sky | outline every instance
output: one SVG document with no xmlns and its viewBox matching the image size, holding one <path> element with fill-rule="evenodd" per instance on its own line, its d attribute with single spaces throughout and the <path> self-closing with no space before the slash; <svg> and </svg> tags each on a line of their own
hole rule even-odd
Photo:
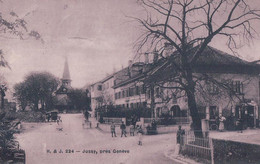
<svg viewBox="0 0 260 164">
<path fill-rule="evenodd" d="M 132 59 L 135 54 L 133 44 L 139 35 L 138 30 L 138 25 L 126 16 L 138 16 L 142 13 L 135 0 L 40 0 L 4 0 L 0 5 L 0 9 L 3 15 L 12 11 L 26 20 L 28 28 L 37 31 L 41 34 L 44 43 L 30 38 L 23 40 L 11 37 L 7 38 L 0 35 L 1 47 L 5 54 L 5 57 L 12 69 L 0 68 L 0 72 L 8 82 L 10 86 L 22 81 L 26 75 L 33 71 L 48 71 L 61 79 L 63 72 L 65 57 L 67 55 L 72 82 L 72 86 L 79 88 L 102 79 L 108 74 L 127 66 L 128 60 Z M 252 61 L 260 59 L 260 41 L 256 39 L 251 46 L 245 46 L 240 50 L 240 54 L 243 54 L 242 58 Z M 211 44 L 217 48 L 227 52 L 221 41 L 216 41 Z M 256 1 L 260 5 L 260 2 Z"/>
<path fill-rule="evenodd" d="M 113 0 L 106 1 L 102 0 L 95 1 L 91 0 L 65 0 L 61 1 L 55 0 L 9 0 L 2 3 L 1 10 L 6 12 L 15 11 L 17 15 L 27 21 L 28 28 L 38 31 L 42 36 L 44 43 L 32 39 L 22 40 L 13 38 L 9 39 L 0 37 L 2 43 L 2 47 L 6 55 L 5 56 L 11 67 L 11 70 L 6 69 L 3 71 L 7 80 L 12 85 L 23 80 L 24 76 L 33 71 L 48 71 L 52 73 L 57 77 L 61 77 L 63 72 L 65 56 L 68 56 L 69 67 L 72 80 L 72 86 L 77 87 L 82 87 L 87 84 L 94 82 L 103 78 L 107 74 L 112 73 L 114 69 L 119 70 L 122 66 L 126 66 L 133 53 L 133 42 L 136 38 L 135 27 L 131 24 L 129 19 L 124 15 L 134 15 L 135 1 Z"/>
</svg>

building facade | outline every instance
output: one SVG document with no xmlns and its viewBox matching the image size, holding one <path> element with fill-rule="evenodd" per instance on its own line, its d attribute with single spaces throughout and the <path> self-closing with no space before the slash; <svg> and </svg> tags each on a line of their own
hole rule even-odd
<svg viewBox="0 0 260 164">
<path fill-rule="evenodd" d="M 260 94 L 260 65 L 256 63 L 246 61 L 211 47 L 207 47 L 194 66 L 193 77 L 199 77 L 206 74 L 217 83 L 210 82 L 206 79 L 201 79 L 196 87 L 196 100 L 201 118 L 211 120 L 216 119 L 220 116 L 242 118 L 247 121 L 248 126 L 252 127 L 256 126 L 259 118 Z M 176 87 L 176 83 L 169 81 L 159 82 L 164 76 L 168 76 L 174 71 L 167 61 L 171 55 L 167 54 L 164 60 L 160 60 L 157 55 L 153 53 L 153 60 L 148 58 L 146 53 L 144 58 L 144 62 L 129 62 L 127 67 L 105 78 L 97 83 L 93 84 L 93 88 L 99 88 L 96 86 L 101 86 L 98 97 L 96 92 L 90 93 L 95 99 L 108 91 L 110 96 L 114 93 L 111 99 L 111 104 L 123 110 L 129 108 L 129 109 L 147 107 L 153 109 L 151 117 L 160 117 L 164 114 L 169 114 L 174 117 L 189 117 L 188 100 L 184 92 L 176 92 L 172 87 Z M 105 105 L 93 99 L 92 109 Z M 221 87 L 215 84 L 221 84 Z"/>
</svg>

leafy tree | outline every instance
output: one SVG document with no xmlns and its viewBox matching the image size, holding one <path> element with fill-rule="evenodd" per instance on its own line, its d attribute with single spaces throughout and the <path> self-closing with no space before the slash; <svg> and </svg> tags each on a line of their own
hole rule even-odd
<svg viewBox="0 0 260 164">
<path fill-rule="evenodd" d="M 28 100 L 27 102 L 28 94 L 27 96 L 28 92 L 26 90 L 26 84 L 23 82 L 19 83 L 14 86 L 15 93 L 14 94 L 14 98 L 15 96 L 18 102 L 19 102 L 19 106 L 20 106 L 22 110 L 26 110 L 25 109 L 28 104 Z"/>
<path fill-rule="evenodd" d="M 35 72 L 28 75 L 23 82 L 16 84 L 14 88 L 15 90 L 14 96 L 15 96 L 20 103 L 20 104 L 23 110 L 27 105 L 28 105 L 32 104 L 34 109 L 38 110 L 38 104 L 40 103 L 42 107 L 43 110 L 52 108 L 54 104 L 53 103 L 53 98 L 54 98 L 53 94 L 56 90 L 59 84 L 59 80 L 53 75 L 47 72 Z"/>
<path fill-rule="evenodd" d="M 73 89 L 68 95 L 68 96 L 70 100 L 71 106 L 75 107 L 74 108 L 74 109 L 79 110 L 90 110 L 90 97 L 88 95 L 88 91 L 89 90 L 85 91 L 81 89 Z"/>
<path fill-rule="evenodd" d="M 8 15 L 12 17 L 4 16 L 4 14 L 0 12 L 0 31 L 1 35 L 6 37 L 13 36 L 20 38 L 21 40 L 30 38 L 31 37 L 35 38 L 36 40 L 40 40 L 43 44 L 43 40 L 38 32 L 33 30 L 29 31 L 27 27 L 27 23 L 24 19 L 20 18 L 19 17 L 15 12 L 11 11 Z M 6 113 L 6 111 L 1 111 L 0 114 L 0 162 L 6 161 L 11 159 L 13 158 L 13 154 L 15 150 L 18 151 L 17 148 L 17 143 L 15 140 L 13 135 L 16 131 L 15 130 L 16 125 L 17 127 L 17 123 L 13 123 L 13 120 L 7 120 Z M 5 67 L 11 69 L 8 63 L 5 59 L 4 57 L 4 53 L 1 48 L 0 51 L 0 68 Z M 6 90 L 6 86 L 1 86 L 1 103 L 2 109 L 4 106 L 4 99 Z M 26 106 L 27 102 L 26 101 L 25 105 L 23 100 L 22 107 Z M 20 99 L 21 101 L 24 97 L 24 94 Z M 21 86 L 18 86 L 18 88 L 21 88 L 22 84 Z M 1 0 L 0 3 L 4 3 Z"/>
<path fill-rule="evenodd" d="M 260 20 L 260 10 L 251 8 L 253 7 L 248 4 L 252 1 L 244 0 L 219 0 L 215 1 L 211 0 L 138 0 L 138 2 L 144 9 L 146 14 L 144 18 L 140 17 L 134 19 L 141 25 L 142 33 L 137 42 L 136 46 L 139 53 L 148 53 L 152 52 L 161 58 L 165 58 L 165 56 L 172 56 L 168 61 L 174 71 L 166 77 L 154 78 L 157 79 L 172 82 L 177 84 L 171 88 L 183 93 L 184 93 L 187 98 L 188 105 L 194 126 L 195 134 L 198 138 L 202 136 L 201 129 L 201 120 L 199 116 L 196 99 L 196 87 L 201 79 L 209 78 L 207 76 L 198 78 L 193 74 L 193 70 L 199 57 L 213 40 L 220 37 L 227 40 L 227 46 L 235 53 L 235 49 L 248 42 L 256 36 L 255 23 Z M 212 79 L 213 82 L 220 86 L 224 86 L 224 84 Z M 156 81 L 150 85 L 155 86 Z"/>
</svg>

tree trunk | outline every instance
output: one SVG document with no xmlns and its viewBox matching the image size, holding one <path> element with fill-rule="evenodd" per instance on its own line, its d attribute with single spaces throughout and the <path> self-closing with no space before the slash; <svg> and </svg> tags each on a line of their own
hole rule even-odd
<svg viewBox="0 0 260 164">
<path fill-rule="evenodd" d="M 186 91 L 188 99 L 188 105 L 192 119 L 194 131 L 195 137 L 197 137 L 202 138 L 203 136 L 201 124 L 201 119 L 199 115 L 196 102 L 195 93 L 195 87 L 196 83 L 193 81 L 192 76 L 192 72 L 190 67 L 189 66 L 187 73 L 187 91 Z"/>
<path fill-rule="evenodd" d="M 190 93 L 192 92 L 188 93 L 187 92 L 188 100 L 188 105 L 192 119 L 194 131 L 195 137 L 203 138 L 201 137 L 203 137 L 201 125 L 201 119 L 200 119 L 197 107 L 195 98 L 194 93 Z"/>
</svg>

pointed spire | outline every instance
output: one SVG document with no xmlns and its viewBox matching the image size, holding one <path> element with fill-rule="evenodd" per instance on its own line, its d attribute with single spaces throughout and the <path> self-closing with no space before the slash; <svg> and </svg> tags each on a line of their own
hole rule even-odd
<svg viewBox="0 0 260 164">
<path fill-rule="evenodd" d="M 70 80 L 70 74 L 69 69 L 67 55 L 65 58 L 65 62 L 63 75 L 62 80 Z"/>
</svg>

